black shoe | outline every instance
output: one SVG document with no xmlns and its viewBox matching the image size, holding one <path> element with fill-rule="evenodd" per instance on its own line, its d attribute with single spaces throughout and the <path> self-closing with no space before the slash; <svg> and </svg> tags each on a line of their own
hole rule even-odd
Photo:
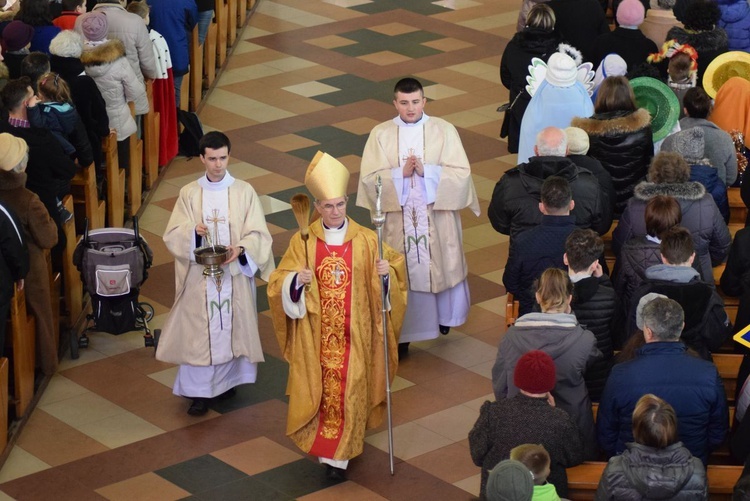
<svg viewBox="0 0 750 501">
<path fill-rule="evenodd" d="M 408 352 L 409 344 L 411 344 L 407 342 L 405 343 L 399 343 L 398 346 L 398 356 L 399 360 L 407 356 L 408 356 Z"/>
<path fill-rule="evenodd" d="M 59 211 L 58 213 L 61 224 L 67 223 L 69 221 L 73 218 L 73 214 L 65 208 L 63 206 Z"/>
<path fill-rule="evenodd" d="M 232 388 L 216 397 L 218 401 L 219 400 L 222 401 L 230 399 L 236 395 L 236 388 Z"/>
<path fill-rule="evenodd" d="M 345 469 L 338 468 L 333 466 L 329 464 L 326 464 L 326 477 L 330 480 L 339 482 L 346 480 Z"/>
<path fill-rule="evenodd" d="M 439 330 L 442 335 L 446 335 L 450 332 L 450 328 L 449 326 L 439 325 Z"/>
<path fill-rule="evenodd" d="M 208 403 L 209 399 L 205 398 L 194 398 L 187 412 L 190 416 L 201 416 L 206 414 L 209 408 Z"/>
</svg>

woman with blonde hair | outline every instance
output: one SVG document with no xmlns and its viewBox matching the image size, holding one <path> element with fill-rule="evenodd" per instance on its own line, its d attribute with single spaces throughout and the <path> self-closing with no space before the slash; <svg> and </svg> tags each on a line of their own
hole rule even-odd
<svg viewBox="0 0 750 501">
<path fill-rule="evenodd" d="M 556 369 L 556 384 L 552 393 L 556 406 L 567 412 L 582 432 L 586 458 L 593 458 L 596 454 L 596 447 L 593 417 L 590 400 L 583 377 L 587 366 L 602 356 L 597 347 L 595 335 L 580 325 L 571 310 L 573 287 L 567 272 L 559 269 L 551 268 L 543 271 L 536 288 L 536 298 L 542 313 L 534 312 L 522 316 L 508 329 L 499 346 L 496 361 L 492 370 L 493 391 L 497 400 L 513 397 L 519 392 L 513 377 L 516 364 L 525 353 L 532 350 L 542 350 L 553 358 Z"/>
<path fill-rule="evenodd" d="M 674 500 L 708 500 L 708 493 L 705 469 L 700 459 L 693 457 L 678 439 L 678 429 L 675 411 L 670 404 L 653 394 L 646 394 L 639 399 L 635 407 L 632 417 L 634 442 L 626 444 L 627 449 L 621 454 L 611 458 L 602 475 L 595 497 L 596 501 L 613 500 L 669 499 Z"/>
</svg>

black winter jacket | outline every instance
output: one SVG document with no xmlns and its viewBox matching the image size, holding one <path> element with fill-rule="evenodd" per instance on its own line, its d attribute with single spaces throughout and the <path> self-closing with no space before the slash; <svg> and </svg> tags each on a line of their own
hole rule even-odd
<svg viewBox="0 0 750 501">
<path fill-rule="evenodd" d="M 509 90 L 509 102 L 513 104 L 511 109 L 505 112 L 503 130 L 507 130 L 508 148 L 509 153 L 518 153 L 519 137 L 522 118 L 531 98 L 525 88 L 527 84 L 526 78 L 529 73 L 528 68 L 533 57 L 540 58 L 546 62 L 551 54 L 556 51 L 562 39 L 558 33 L 543 30 L 536 28 L 528 27 L 514 35 L 506 47 L 501 59 L 500 72 L 501 83 Z"/>
<path fill-rule="evenodd" d="M 644 35 L 640 30 L 618 27 L 610 33 L 604 33 L 597 38 L 594 45 L 593 54 L 595 68 L 609 53 L 615 53 L 621 56 L 625 60 L 628 69 L 633 68 L 645 63 L 648 55 L 659 51 L 655 43 Z"/>
<path fill-rule="evenodd" d="M 597 159 L 586 155 L 577 155 L 571 154 L 567 157 L 577 165 L 577 166 L 590 171 L 596 177 L 601 189 L 602 197 L 602 221 L 612 221 L 612 217 L 616 195 L 611 176 L 608 172 Z"/>
<path fill-rule="evenodd" d="M 106 137 L 109 133 L 109 121 L 106 111 L 106 104 L 94 80 L 84 73 L 84 67 L 78 58 L 50 55 L 50 62 L 51 70 L 59 74 L 70 85 L 71 95 L 77 111 L 87 130 L 94 133 L 100 138 Z"/>
<path fill-rule="evenodd" d="M 20 222 L 10 209 L 0 205 L 0 312 L 3 312 L 3 307 L 8 305 L 13 294 L 13 284 L 26 276 L 29 270 L 29 260 L 28 251 L 24 237 L 24 230 Z M 5 316 L 0 316 L 0 331 L 4 332 L 6 320 Z"/>
<path fill-rule="evenodd" d="M 738 311 L 735 324 L 740 329 L 750 324 L 750 228 L 743 228 L 736 233 L 730 250 L 725 269 L 720 280 L 721 289 L 726 295 L 740 298 Z"/>
<path fill-rule="evenodd" d="M 629 239 L 622 247 L 616 261 L 613 274 L 614 288 L 621 302 L 624 311 L 630 311 L 632 294 L 645 279 L 645 272 L 647 268 L 662 263 L 659 244 L 649 240 L 644 236 Z M 615 343 L 619 349 L 621 344 Z"/>
<path fill-rule="evenodd" d="M 634 112 L 612 112 L 596 114 L 589 118 L 575 117 L 571 122 L 571 126 L 580 128 L 588 133 L 590 141 L 588 156 L 596 158 L 611 175 L 616 194 L 614 213 L 616 218 L 622 213 L 628 200 L 632 196 L 635 185 L 645 178 L 654 152 L 650 113 L 644 109 L 639 109 Z"/>
<path fill-rule="evenodd" d="M 675 39 L 681 44 L 687 43 L 693 46 L 698 53 L 698 82 L 702 82 L 704 72 L 708 66 L 717 56 L 726 52 L 729 50 L 729 40 L 727 34 L 724 29 L 718 27 L 710 31 L 692 32 L 683 27 L 675 26 L 668 31 L 667 39 Z"/>
<path fill-rule="evenodd" d="M 581 51 L 584 61 L 593 61 L 592 56 L 593 45 L 597 36 L 610 31 L 605 13 L 597 0 L 551 0 L 547 3 L 556 15 L 555 30 L 560 33 L 564 41 Z M 595 67 L 599 64 L 594 62 Z"/>
<path fill-rule="evenodd" d="M 542 214 L 539 210 L 540 194 L 542 184 L 547 177 L 554 175 L 562 177 L 570 183 L 576 205 L 570 215 L 576 216 L 576 225 L 581 228 L 590 228 L 600 234 L 605 234 L 611 226 L 611 219 L 603 219 L 602 191 L 594 175 L 589 171 L 579 167 L 566 157 L 533 157 L 528 162 L 511 169 L 505 173 L 495 186 L 488 212 L 488 216 L 495 230 L 503 234 L 510 235 L 511 239 L 520 231 L 539 225 L 542 220 Z"/>
<path fill-rule="evenodd" d="M 706 471 L 700 460 L 692 456 L 689 450 L 685 448 L 681 441 L 661 449 L 657 449 L 636 443 L 627 443 L 627 448 L 621 455 L 611 458 L 602 475 L 595 497 L 595 501 L 637 501 L 655 499 L 667 499 L 675 501 L 708 501 L 708 493 Z"/>
<path fill-rule="evenodd" d="M 614 345 L 613 340 L 619 337 L 619 331 L 622 327 L 624 316 L 617 296 L 608 276 L 604 275 L 600 277 L 591 277 L 582 279 L 574 284 L 574 296 L 571 305 L 573 312 L 581 326 L 594 334 L 597 348 L 602 352 L 603 357 L 588 367 L 585 374 L 585 379 L 591 401 L 599 401 L 612 366 L 612 361 L 614 354 Z"/>
<path fill-rule="evenodd" d="M 622 244 L 632 238 L 646 235 L 645 220 L 645 209 L 649 200 L 656 195 L 667 195 L 676 198 L 681 207 L 682 213 L 681 225 L 688 229 L 693 237 L 696 255 L 694 266 L 700 273 L 703 280 L 708 283 L 714 283 L 712 267 L 723 262 L 727 255 L 731 242 L 731 236 L 724 220 L 711 196 L 700 183 L 694 182 L 675 184 L 658 184 L 643 182 L 635 188 L 633 198 L 628 202 L 627 207 L 621 216 L 617 227 L 614 231 L 612 244 L 615 254 L 619 255 Z"/>
</svg>

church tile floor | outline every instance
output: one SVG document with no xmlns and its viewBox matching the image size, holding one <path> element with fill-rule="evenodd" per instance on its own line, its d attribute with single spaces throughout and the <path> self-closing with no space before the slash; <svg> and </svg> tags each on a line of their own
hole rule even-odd
<svg viewBox="0 0 750 501">
<path fill-rule="evenodd" d="M 507 256 L 507 238 L 493 231 L 485 214 L 496 180 L 516 162 L 498 135 L 502 116 L 494 110 L 508 99 L 498 73 L 501 51 L 515 31 L 518 3 L 514 0 L 324 0 L 260 0 L 200 114 L 205 130 L 224 130 L 233 142 L 229 171 L 252 184 L 261 196 L 278 261 L 296 228 L 288 201 L 294 193 L 306 191 L 302 184 L 307 164 L 319 148 L 339 158 L 352 172 L 348 193 L 356 193 L 361 153 L 371 127 L 394 116 L 391 90 L 396 80 L 409 74 L 422 80 L 429 101 L 425 111 L 456 124 L 469 157 L 483 214 L 478 218 L 466 210 L 462 215 L 472 303 L 467 323 L 434 341 L 412 344 L 410 354 L 401 361 L 393 388 L 395 476 L 388 474 L 387 434 L 385 425 L 368 433 L 364 453 L 350 463 L 346 482 L 327 481 L 324 467 L 298 450 L 285 435 L 287 364 L 283 361 L 273 331 L 263 282 L 258 287 L 259 324 L 266 361 L 260 367 L 257 384 L 241 386 L 233 399 L 215 403 L 203 418 L 187 416 L 188 401 L 171 393 L 176 367 L 155 360 L 138 331 L 117 336 L 96 332 L 76 361 L 66 355 L 0 473 L 0 499 L 219 500 L 292 500 L 473 499 L 479 492 L 479 470 L 470 459 L 467 436 L 484 401 L 492 396 L 490 375 L 497 345 L 504 332 L 505 291 L 500 281 Z M 163 174 L 157 189 L 141 212 L 140 227 L 154 252 L 154 263 L 140 297 L 156 308 L 151 328 L 161 327 L 174 299 L 173 261 L 161 239 L 180 188 L 202 174 L 200 160 L 177 158 Z M 370 225 L 367 212 L 355 207 L 352 195 L 347 210 L 356 221 Z"/>
</svg>

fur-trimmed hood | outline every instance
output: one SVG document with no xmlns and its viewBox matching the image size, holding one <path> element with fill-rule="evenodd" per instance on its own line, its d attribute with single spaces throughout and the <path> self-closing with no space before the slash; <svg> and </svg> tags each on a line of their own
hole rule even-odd
<svg viewBox="0 0 750 501">
<path fill-rule="evenodd" d="M 582 129 L 590 135 L 599 136 L 614 136 L 631 133 L 635 132 L 649 126 L 651 122 L 651 117 L 649 113 L 646 109 L 640 108 L 631 113 L 616 112 L 597 114 L 590 118 L 574 117 L 571 122 L 571 127 L 577 127 Z"/>
<path fill-rule="evenodd" d="M 63 30 L 51 40 L 49 47 L 50 54 L 62 57 L 69 57 L 80 58 L 83 50 L 83 39 L 80 34 L 72 30 Z"/>
<path fill-rule="evenodd" d="M 717 27 L 714 30 L 697 32 L 687 30 L 686 28 L 675 26 L 667 33 L 667 39 L 675 39 L 681 44 L 690 44 L 699 52 L 708 50 L 712 51 L 716 50 L 727 49 L 729 41 L 728 36 L 725 30 Z"/>
<path fill-rule="evenodd" d="M 683 183 L 655 183 L 644 181 L 635 186 L 634 191 L 634 198 L 644 201 L 648 201 L 655 196 L 660 195 L 670 196 L 679 200 L 700 200 L 706 195 L 706 188 L 700 183 L 691 181 Z"/>
<path fill-rule="evenodd" d="M 84 51 L 81 55 L 81 61 L 84 66 L 99 66 L 111 63 L 120 58 L 125 57 L 126 53 L 124 44 L 119 40 L 113 39 L 90 49 Z"/>
</svg>

